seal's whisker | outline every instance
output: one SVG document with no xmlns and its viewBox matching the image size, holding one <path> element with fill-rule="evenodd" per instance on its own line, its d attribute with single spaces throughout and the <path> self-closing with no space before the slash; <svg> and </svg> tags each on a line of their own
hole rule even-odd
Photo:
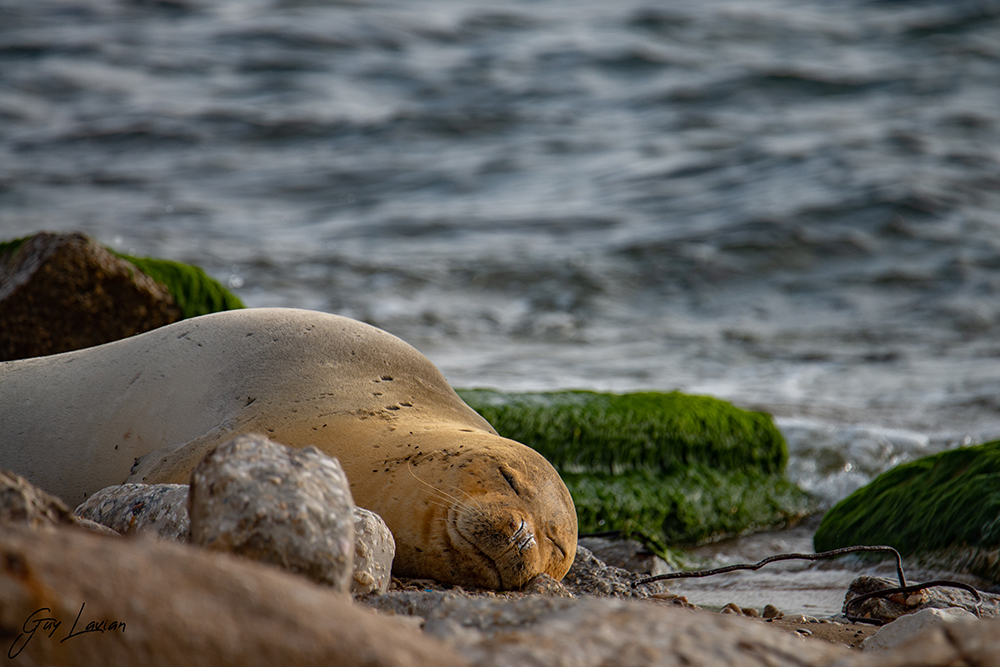
<svg viewBox="0 0 1000 667">
<path fill-rule="evenodd" d="M 477 508 L 474 508 L 464 502 L 416 476 L 411 469 L 409 460 L 407 460 L 407 465 L 406 467 L 411 476 L 416 480 L 427 486 L 442 497 L 450 500 L 459 506 L 481 515 L 484 515 L 482 508 L 477 502 Z"/>
<path fill-rule="evenodd" d="M 438 503 L 443 507 L 449 508 L 453 506 L 459 507 L 473 513 L 481 515 L 481 510 L 466 503 L 457 498 L 446 493 L 442 490 L 433 486 L 422 480 L 417 480 L 428 485 L 436 496 L 439 500 L 450 502 L 446 503 Z"/>
</svg>

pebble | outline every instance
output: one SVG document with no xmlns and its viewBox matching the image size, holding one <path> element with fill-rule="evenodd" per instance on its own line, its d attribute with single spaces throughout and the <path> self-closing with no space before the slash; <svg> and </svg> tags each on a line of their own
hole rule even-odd
<svg viewBox="0 0 1000 667">
<path fill-rule="evenodd" d="M 794 615 L 784 616 L 784 620 L 789 622 L 796 623 L 820 623 L 818 618 L 801 614 L 796 614 Z"/>
<path fill-rule="evenodd" d="M 784 613 L 778 608 L 774 604 L 769 604 L 764 607 L 763 611 L 762 616 L 767 619 L 780 619 L 784 617 Z"/>
<path fill-rule="evenodd" d="M 355 507 L 353 511 L 354 515 L 355 548 L 351 592 L 356 595 L 379 591 L 384 592 L 388 590 L 391 579 L 391 567 L 395 553 L 395 542 L 390 530 L 380 516 L 366 509 Z"/>
</svg>

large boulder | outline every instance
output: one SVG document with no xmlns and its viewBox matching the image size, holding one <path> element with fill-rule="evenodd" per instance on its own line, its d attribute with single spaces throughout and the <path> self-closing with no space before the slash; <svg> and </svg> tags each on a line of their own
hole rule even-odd
<svg viewBox="0 0 1000 667">
<path fill-rule="evenodd" d="M 273 564 L 345 592 L 351 589 L 355 545 L 354 505 L 347 478 L 338 462 L 313 447 L 294 449 L 273 442 L 261 435 L 240 435 L 217 447 L 204 457 L 192 473 L 189 502 L 190 540 L 193 544 Z"/>
<path fill-rule="evenodd" d="M 838 503 L 825 514 L 814 538 L 815 549 L 821 551 L 856 545 L 890 545 L 917 563 L 951 571 L 969 573 L 1000 584 L 1000 460 L 1000 440 L 980 445 L 946 451 L 892 468 Z"/>
<path fill-rule="evenodd" d="M 786 443 L 768 414 L 744 410 L 719 399 L 677 393 L 645 392 L 620 395 L 582 391 L 535 393 L 509 393 L 481 390 L 459 390 L 459 395 L 502 434 L 536 449 L 556 467 L 573 496 L 581 534 L 616 531 L 639 538 L 663 552 L 668 545 L 688 545 L 794 522 L 814 510 L 811 498 L 783 475 L 788 456 Z"/>
<path fill-rule="evenodd" d="M 36 666 L 178 666 L 195 667 L 275 665 L 453 666 L 468 664 L 447 646 L 399 623 L 352 604 L 349 597 L 272 568 L 223 554 L 152 539 L 108 539 L 69 529 L 35 533 L 11 528 L 0 532 L 0 636 L 11 665 Z"/>
<path fill-rule="evenodd" d="M 760 667 L 819 667 L 850 659 L 852 654 L 849 648 L 819 641 L 807 641 L 773 629 L 758 621 L 644 601 L 615 599 L 534 597 L 511 601 L 458 598 L 444 601 L 429 617 L 424 627 L 427 634 L 446 641 L 478 667 L 545 667 L 556 664 L 565 667 L 649 667 Z"/>
</svg>

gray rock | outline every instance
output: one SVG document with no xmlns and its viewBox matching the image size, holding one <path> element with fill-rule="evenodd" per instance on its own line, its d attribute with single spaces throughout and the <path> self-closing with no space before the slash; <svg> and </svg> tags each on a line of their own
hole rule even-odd
<svg viewBox="0 0 1000 667">
<path fill-rule="evenodd" d="M 50 530 L 57 526 L 76 526 L 98 533 L 108 535 L 118 535 L 114 531 L 88 520 L 76 518 L 62 500 L 39 489 L 20 476 L 6 470 L 0 470 L 0 526 L 22 525 L 33 530 Z"/>
<path fill-rule="evenodd" d="M 388 615 L 404 617 L 414 617 L 425 620 L 437 611 L 441 605 L 450 600 L 455 600 L 466 597 L 455 591 L 413 591 L 393 591 L 387 594 L 362 596 L 356 599 L 359 604 Z"/>
<path fill-rule="evenodd" d="M 157 484 L 126 484 L 102 489 L 75 509 L 77 517 L 96 522 L 124 534 L 152 534 L 170 541 L 188 542 L 189 522 L 189 487 L 185 485 Z M 366 594 L 375 591 L 387 591 L 391 578 L 391 568 L 395 547 L 391 533 L 380 516 L 368 510 L 354 507 L 355 540 L 354 565 L 351 588 L 354 594 Z"/>
<path fill-rule="evenodd" d="M 255 667 L 283 664 L 300 666 L 363 665 L 374 667 L 455 667 L 468 664 L 450 648 L 404 624 L 358 607 L 346 595 L 270 567 L 227 555 L 156 539 L 106 539 L 68 528 L 38 533 L 10 527 L 0 532 L 0 634 L 4 639 L 2 651 L 14 666 L 48 665 L 121 667 L 139 665 L 156 667 L 237 665 Z M 40 619 L 53 618 L 59 625 L 42 628 Z M 82 632 L 93 622 L 102 632 Z"/>
<path fill-rule="evenodd" d="M 355 544 L 351 590 L 353 594 L 366 594 L 375 591 L 386 591 L 391 581 L 391 568 L 395 553 L 395 542 L 388 527 L 379 515 L 366 509 L 354 507 L 354 522 Z"/>
<path fill-rule="evenodd" d="M 0 255 L 0 361 L 59 353 L 113 341 L 180 320 L 181 312 L 169 292 L 130 263 L 117 257 L 85 235 L 39 233 Z"/>
<path fill-rule="evenodd" d="M 444 640 L 478 667 L 545 667 L 654 666 L 722 667 L 758 665 L 801 667 L 826 665 L 851 658 L 851 649 L 830 643 L 806 640 L 771 629 L 767 624 L 745 618 L 683 609 L 642 600 L 595 598 L 570 599 L 533 596 L 511 601 L 485 598 L 445 600 L 423 625 L 426 634 Z"/>
<path fill-rule="evenodd" d="M 666 586 L 659 582 L 633 589 L 632 584 L 642 579 L 644 575 L 639 575 L 620 568 L 609 566 L 598 559 L 585 547 L 578 545 L 576 558 L 568 573 L 561 582 L 564 588 L 575 595 L 589 595 L 644 598 L 656 593 L 666 591 Z"/>
<path fill-rule="evenodd" d="M 542 573 L 533 578 L 524 588 L 523 592 L 527 594 L 560 597 L 575 597 L 561 582 L 546 574 Z"/>
<path fill-rule="evenodd" d="M 189 524 L 188 505 L 189 487 L 185 485 L 167 484 L 154 485 L 126 484 L 102 489 L 76 508 L 75 514 L 113 529 L 123 535 L 142 533 L 152 534 L 165 539 L 183 542 L 187 541 Z"/>
<path fill-rule="evenodd" d="M 242 435 L 217 447 L 193 470 L 190 497 L 190 542 L 210 549 L 233 553 L 275 565 L 346 592 L 351 586 L 355 546 L 353 504 L 347 480 L 338 462 L 314 448 L 290 449 L 259 435 Z"/>
<path fill-rule="evenodd" d="M 994 619 L 937 624 L 928 629 L 920 636 L 889 651 L 865 651 L 843 667 L 954 667 L 995 665 L 1000 654 L 1000 621 Z"/>
<path fill-rule="evenodd" d="M 849 608 L 853 616 L 881 621 L 889 623 L 905 615 L 923 609 L 944 609 L 955 608 L 978 614 L 983 618 L 1000 618 L 1000 595 L 979 591 L 982 601 L 978 608 L 972 595 L 962 589 L 942 587 L 932 587 L 916 593 L 906 594 L 897 594 L 884 598 L 872 598 L 853 605 Z M 898 581 L 864 575 L 858 577 L 851 582 L 845 597 L 844 614 L 848 611 L 847 603 L 857 596 L 870 592 L 898 587 Z"/>
<path fill-rule="evenodd" d="M 638 574 L 653 576 L 667 573 L 672 571 L 667 563 L 661 558 L 644 547 L 640 542 L 633 540 L 614 540 L 598 537 L 585 537 L 578 540 L 578 545 L 585 547 L 598 559 L 608 565 L 626 570 Z"/>
</svg>

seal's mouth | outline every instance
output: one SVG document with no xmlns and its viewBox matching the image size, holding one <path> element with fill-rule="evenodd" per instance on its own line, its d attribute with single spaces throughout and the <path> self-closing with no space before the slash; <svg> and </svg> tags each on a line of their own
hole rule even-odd
<svg viewBox="0 0 1000 667">
<path fill-rule="evenodd" d="M 475 541 L 473 536 L 464 535 L 458 521 L 459 513 L 455 508 L 451 508 L 448 513 L 447 523 L 448 533 L 454 547 L 462 556 L 472 556 L 481 567 L 477 569 L 489 579 L 489 583 L 484 583 L 484 587 L 502 591 L 505 587 L 500 569 L 496 560 L 488 555 Z"/>
</svg>

